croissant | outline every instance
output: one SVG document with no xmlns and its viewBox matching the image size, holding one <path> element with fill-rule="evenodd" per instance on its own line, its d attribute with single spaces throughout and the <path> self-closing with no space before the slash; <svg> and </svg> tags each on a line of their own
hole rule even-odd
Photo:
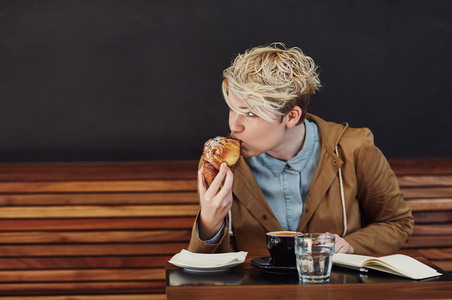
<svg viewBox="0 0 452 300">
<path fill-rule="evenodd" d="M 235 138 L 230 135 L 226 135 L 226 137 L 217 136 L 217 137 L 208 140 L 204 145 L 203 153 L 202 157 L 203 161 L 203 173 L 205 178 L 209 185 L 210 185 L 218 173 L 222 163 L 226 163 L 230 167 L 234 165 L 238 160 L 240 156 L 241 146 L 241 141 Z"/>
</svg>

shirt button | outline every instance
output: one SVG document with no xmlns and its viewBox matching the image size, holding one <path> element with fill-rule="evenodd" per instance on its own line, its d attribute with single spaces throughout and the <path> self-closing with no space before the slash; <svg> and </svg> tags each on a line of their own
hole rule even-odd
<svg viewBox="0 0 452 300">
<path fill-rule="evenodd" d="M 305 213 L 309 213 L 309 209 L 305 209 Z"/>
<path fill-rule="evenodd" d="M 262 221 L 263 220 L 267 220 L 267 214 L 266 216 L 265 214 L 261 216 Z"/>
</svg>

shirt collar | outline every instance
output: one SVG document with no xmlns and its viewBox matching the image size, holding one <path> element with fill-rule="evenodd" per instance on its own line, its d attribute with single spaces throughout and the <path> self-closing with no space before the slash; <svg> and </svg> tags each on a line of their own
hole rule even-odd
<svg viewBox="0 0 452 300">
<path fill-rule="evenodd" d="M 266 153 L 262 153 L 262 159 L 266 166 L 277 176 L 278 176 L 286 169 L 297 172 L 301 172 L 306 165 L 313 152 L 316 140 L 318 139 L 318 135 L 316 130 L 316 126 L 309 121 L 305 119 L 304 122 L 306 130 L 305 141 L 302 149 L 292 158 L 288 161 L 283 161 L 275 158 Z"/>
</svg>

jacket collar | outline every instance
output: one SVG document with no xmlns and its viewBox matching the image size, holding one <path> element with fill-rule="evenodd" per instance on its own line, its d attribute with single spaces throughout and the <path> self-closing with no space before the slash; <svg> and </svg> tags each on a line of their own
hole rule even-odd
<svg viewBox="0 0 452 300">
<path fill-rule="evenodd" d="M 314 122 L 318 125 L 319 131 L 319 135 L 322 145 L 322 149 L 324 146 L 327 152 L 332 156 L 336 156 L 334 152 L 335 147 L 338 145 L 341 139 L 345 133 L 349 126 L 349 124 L 345 122 L 341 124 L 326 121 L 314 115 L 307 113 L 305 118 L 310 121 Z"/>
</svg>

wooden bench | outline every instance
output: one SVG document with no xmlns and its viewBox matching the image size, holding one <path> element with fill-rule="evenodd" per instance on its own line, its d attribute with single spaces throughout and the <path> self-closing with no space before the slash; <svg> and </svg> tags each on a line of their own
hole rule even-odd
<svg viewBox="0 0 452 300">
<path fill-rule="evenodd" d="M 0 295 L 8 299 L 90 300 L 99 299 L 125 300 L 134 299 L 166 299 L 164 266 L 170 257 L 188 245 L 192 223 L 199 208 L 196 193 L 196 161 L 179 162 L 30 164 L 0 164 Z M 389 160 L 396 173 L 407 201 L 413 211 L 416 222 L 415 233 L 404 249 L 417 251 L 446 271 L 452 272 L 452 159 L 422 160 Z"/>
<path fill-rule="evenodd" d="M 404 249 L 413 249 L 429 260 L 436 264 L 444 270 L 452 273 L 452 158 L 444 158 L 442 159 L 390 160 L 391 166 L 396 174 L 406 201 L 411 208 L 415 219 L 415 230 L 410 240 L 404 247 Z"/>
<path fill-rule="evenodd" d="M 130 299 L 166 299 L 164 265 L 174 254 L 187 247 L 194 218 L 199 208 L 196 193 L 196 180 L 197 166 L 195 162 L 163 163 L 104 163 L 66 164 L 4 164 L 0 166 L 0 295 L 9 295 L 11 299 L 28 299 L 27 296 L 41 296 L 45 299 L 72 300 L 111 299 L 115 300 Z"/>
</svg>

